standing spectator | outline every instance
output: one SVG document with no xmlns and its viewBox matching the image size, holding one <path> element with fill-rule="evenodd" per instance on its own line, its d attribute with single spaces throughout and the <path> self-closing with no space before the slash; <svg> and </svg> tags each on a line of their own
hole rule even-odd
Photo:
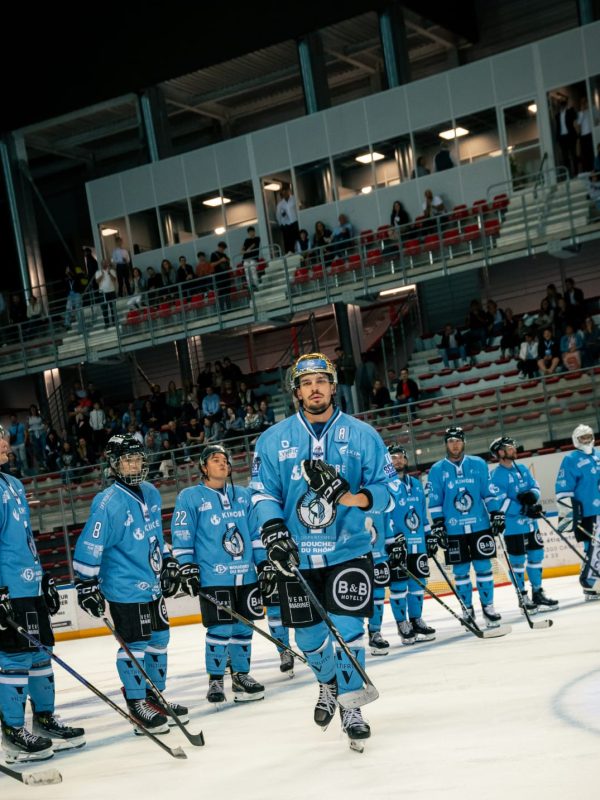
<svg viewBox="0 0 600 800">
<path fill-rule="evenodd" d="M 515 356 L 518 350 L 520 342 L 519 333 L 519 323 L 515 318 L 511 308 L 507 307 L 504 312 L 504 318 L 501 333 L 501 339 L 500 346 L 503 359 L 508 355 L 511 357 Z"/>
<path fill-rule="evenodd" d="M 546 297 L 552 309 L 556 310 L 558 306 L 558 302 L 562 296 L 556 288 L 555 284 L 551 283 L 546 286 Z"/>
<path fill-rule="evenodd" d="M 232 282 L 233 278 L 231 272 L 229 257 L 226 252 L 227 248 L 227 243 L 221 240 L 217 245 L 217 250 L 212 253 L 210 260 L 214 268 L 214 272 L 217 296 L 222 310 L 230 310 L 231 300 Z"/>
<path fill-rule="evenodd" d="M 197 254 L 197 263 L 195 269 L 195 273 L 198 280 L 198 290 L 203 293 L 207 292 L 209 289 L 213 288 L 213 283 L 212 276 L 214 272 L 214 264 L 213 264 L 207 260 L 205 252 L 199 251 Z"/>
<path fill-rule="evenodd" d="M 276 208 L 276 218 L 280 228 L 283 238 L 283 250 L 285 255 L 293 254 L 299 230 L 297 209 L 295 197 L 291 193 L 290 185 L 284 185 L 281 190 L 280 199 Z"/>
<path fill-rule="evenodd" d="M 233 363 L 229 357 L 225 356 L 223 359 L 223 380 L 231 380 L 236 386 L 242 378 L 242 371 L 238 364 Z"/>
<path fill-rule="evenodd" d="M 467 359 L 465 341 L 462 335 L 454 325 L 447 323 L 442 334 L 440 345 L 444 366 L 449 369 L 449 362 L 453 361 L 454 367 L 457 368 L 461 359 L 465 363 Z"/>
<path fill-rule="evenodd" d="M 470 355 L 476 354 L 487 345 L 488 337 L 488 332 L 491 321 L 490 316 L 483 309 L 479 300 L 475 299 L 471 301 L 466 323 L 469 329 L 468 336 Z"/>
<path fill-rule="evenodd" d="M 558 338 L 564 334 L 567 324 L 573 324 L 574 320 L 566 300 L 564 296 L 559 297 L 557 307 L 554 314 L 554 332 Z"/>
<path fill-rule="evenodd" d="M 141 308 L 143 304 L 144 295 L 146 288 L 146 279 L 144 278 L 140 269 L 135 266 L 132 271 L 132 295 L 127 302 L 128 308 L 135 309 Z"/>
<path fill-rule="evenodd" d="M 16 455 L 21 469 L 24 473 L 27 466 L 26 453 L 26 430 L 24 424 L 19 422 L 16 414 L 12 414 L 10 418 L 10 425 L 8 429 L 10 446 L 12 450 Z"/>
<path fill-rule="evenodd" d="M 560 345 L 561 357 L 563 365 L 567 371 L 571 371 L 580 369 L 582 360 L 581 351 L 583 344 L 583 334 L 578 330 L 576 331 L 569 323 L 566 327 L 565 333 L 561 338 Z"/>
<path fill-rule="evenodd" d="M 223 366 L 220 360 L 214 362 L 213 379 L 212 384 L 214 389 L 220 390 L 223 382 L 224 377 L 223 372 Z"/>
<path fill-rule="evenodd" d="M 448 141 L 442 140 L 439 151 L 434 155 L 434 172 L 440 172 L 452 168 L 456 166 L 449 151 L 449 146 Z"/>
<path fill-rule="evenodd" d="M 398 407 L 408 406 L 410 410 L 410 405 L 418 402 L 419 396 L 419 388 L 417 383 L 413 379 L 409 377 L 409 371 L 406 367 L 400 370 L 400 378 L 397 384 L 396 398 L 394 405 Z"/>
<path fill-rule="evenodd" d="M 543 330 L 538 347 L 538 369 L 542 376 L 555 373 L 560 363 L 560 355 L 559 342 L 555 339 L 551 329 L 548 327 Z"/>
<path fill-rule="evenodd" d="M 175 284 L 176 280 L 176 274 L 172 264 L 169 259 L 163 259 L 161 262 L 160 273 L 162 280 L 162 286 L 167 287 Z"/>
<path fill-rule="evenodd" d="M 520 346 L 519 353 L 519 358 L 517 366 L 521 373 L 521 377 L 525 377 L 530 379 L 537 376 L 538 372 L 539 348 L 539 343 L 531 331 L 525 334 L 525 339 Z"/>
<path fill-rule="evenodd" d="M 11 324 L 17 324 L 24 323 L 27 319 L 27 309 L 23 301 L 23 296 L 19 293 L 13 293 L 10 298 L 8 311 Z"/>
<path fill-rule="evenodd" d="M 565 293 L 564 297 L 567 309 L 568 317 L 570 321 L 575 328 L 580 328 L 585 317 L 585 304 L 583 292 L 580 288 L 576 287 L 574 279 L 568 277 L 565 282 Z"/>
<path fill-rule="evenodd" d="M 418 156 L 416 162 L 415 167 L 412 172 L 410 177 L 413 179 L 430 175 L 430 170 L 425 166 L 424 157 L 422 156 Z"/>
<path fill-rule="evenodd" d="M 193 280 L 195 276 L 194 268 L 187 262 L 186 256 L 179 256 L 175 279 L 177 284 L 184 283 L 189 280 Z"/>
<path fill-rule="evenodd" d="M 115 247 L 111 256 L 111 263 L 115 266 L 117 276 L 119 297 L 124 297 L 124 289 L 127 295 L 131 295 L 130 278 L 130 274 L 131 260 L 129 252 L 122 246 L 123 242 L 121 237 L 115 236 Z"/>
<path fill-rule="evenodd" d="M 106 426 L 107 424 L 106 415 L 99 401 L 96 401 L 92 410 L 90 413 L 89 421 L 92 432 L 92 441 L 95 452 L 100 453 L 103 451 L 106 440 Z"/>
<path fill-rule="evenodd" d="M 353 236 L 353 227 L 348 218 L 345 214 L 340 214 L 338 218 L 338 224 L 333 229 L 331 242 L 330 253 L 332 257 L 337 253 L 344 256 L 349 243 Z"/>
<path fill-rule="evenodd" d="M 259 287 L 259 279 L 257 266 L 260 250 L 260 237 L 256 235 L 255 227 L 251 226 L 247 230 L 247 237 L 244 241 L 241 252 L 245 274 L 245 278 L 248 286 L 255 288 Z"/>
<path fill-rule="evenodd" d="M 580 163 L 582 172 L 589 172 L 593 171 L 594 154 L 593 150 L 592 121 L 587 94 L 581 98 L 580 105 L 580 110 L 578 114 L 577 123 L 579 134 Z"/>
<path fill-rule="evenodd" d="M 568 106 L 568 97 L 561 97 L 559 104 L 559 110 L 555 117 L 555 126 L 557 139 L 561 155 L 561 164 L 566 167 L 569 173 L 570 177 L 574 177 L 576 173 L 577 155 L 576 157 L 577 131 L 575 126 L 577 119 L 577 112 L 574 107 Z"/>
<path fill-rule="evenodd" d="M 89 286 L 91 283 L 93 290 L 97 289 L 95 282 L 95 275 L 99 268 L 97 259 L 93 256 L 91 248 L 85 247 L 83 250 L 83 257 L 85 270 Z"/>
<path fill-rule="evenodd" d="M 393 230 L 391 232 L 391 237 L 396 240 L 401 240 L 403 236 L 407 231 L 405 227 L 410 224 L 411 220 L 409 215 L 402 203 L 397 199 L 393 204 L 390 216 L 390 225 Z"/>
<path fill-rule="evenodd" d="M 45 463 L 46 427 L 38 408 L 34 403 L 29 407 L 29 415 L 27 423 L 27 429 L 29 441 L 33 451 L 37 468 L 40 472 L 44 471 Z"/>
<path fill-rule="evenodd" d="M 183 389 L 177 389 L 175 382 L 172 379 L 168 384 L 166 396 L 166 403 L 167 409 L 171 417 L 179 417 L 182 411 L 183 397 Z"/>
<path fill-rule="evenodd" d="M 589 367 L 594 365 L 598 362 L 600 355 L 600 330 L 596 325 L 592 317 L 586 317 L 584 324 L 583 331 L 582 358 L 582 363 L 584 367 Z"/>
<path fill-rule="evenodd" d="M 71 329 L 71 320 L 74 312 L 77 322 L 77 327 L 79 334 L 83 333 L 82 314 L 82 294 L 83 290 L 79 275 L 69 265 L 65 271 L 65 277 L 67 292 L 67 296 L 64 323 L 65 330 Z"/>
<path fill-rule="evenodd" d="M 117 274 L 110 264 L 108 260 L 104 259 L 100 268 L 95 274 L 95 280 L 102 298 L 101 307 L 105 329 L 109 328 L 109 318 L 114 326 L 116 323 L 115 310 Z"/>
<path fill-rule="evenodd" d="M 357 370 L 356 379 L 356 386 L 359 399 L 360 410 L 364 411 L 370 408 L 372 388 L 376 377 L 376 368 L 371 358 L 369 353 L 363 352 L 361 355 L 361 362 Z"/>
<path fill-rule="evenodd" d="M 551 305 L 548 297 L 544 297 L 541 302 L 540 306 L 540 310 L 535 318 L 535 326 L 537 330 L 542 330 L 546 327 L 554 327 L 554 322 L 555 310 Z"/>
<path fill-rule="evenodd" d="M 352 394 L 352 388 L 354 385 L 357 371 L 354 359 L 351 354 L 346 354 L 342 347 L 339 346 L 335 348 L 336 358 L 334 362 L 336 368 L 338 383 L 336 395 L 341 409 L 348 414 L 354 414 L 354 404 Z"/>
</svg>

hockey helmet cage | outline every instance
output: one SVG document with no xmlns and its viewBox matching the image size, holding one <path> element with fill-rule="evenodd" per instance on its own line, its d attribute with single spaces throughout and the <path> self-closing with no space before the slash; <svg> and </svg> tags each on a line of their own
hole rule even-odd
<svg viewBox="0 0 600 800">
<path fill-rule="evenodd" d="M 292 365 L 290 376 L 290 389 L 292 392 L 300 386 L 300 378 L 304 375 L 323 373 L 329 376 L 330 383 L 337 387 L 337 372 L 331 360 L 325 354 L 316 352 L 300 355 Z"/>
<path fill-rule="evenodd" d="M 507 436 L 503 436 L 497 438 L 490 443 L 489 450 L 494 457 L 498 457 L 498 452 L 500 449 L 504 449 L 511 446 L 516 447 L 516 441 L 512 438 Z"/>
<path fill-rule="evenodd" d="M 110 438 L 105 450 L 105 454 L 114 475 L 125 484 L 132 486 L 138 485 L 147 479 L 149 468 L 147 454 L 144 445 L 131 434 L 117 434 Z M 140 468 L 134 472 L 129 469 L 123 470 L 123 460 L 130 461 L 141 456 Z"/>
<path fill-rule="evenodd" d="M 456 426 L 452 426 L 446 429 L 444 437 L 444 441 L 447 442 L 452 439 L 456 440 L 465 441 L 465 435 L 464 430 L 460 427 Z"/>
<path fill-rule="evenodd" d="M 573 431 L 572 436 L 572 440 L 574 447 L 588 455 L 591 455 L 594 449 L 594 434 L 593 430 L 589 425 L 583 424 L 579 424 Z M 584 437 L 590 441 L 584 443 L 580 440 Z"/>
</svg>

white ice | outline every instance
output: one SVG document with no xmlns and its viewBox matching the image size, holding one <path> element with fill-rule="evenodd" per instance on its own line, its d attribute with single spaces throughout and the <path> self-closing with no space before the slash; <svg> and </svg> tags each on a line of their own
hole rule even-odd
<svg viewBox="0 0 600 800">
<path fill-rule="evenodd" d="M 171 746 L 183 745 L 188 761 L 177 761 L 144 737 L 134 736 L 130 725 L 56 664 L 57 710 L 65 721 L 86 726 L 87 747 L 60 755 L 27 769 L 59 768 L 63 784 L 32 789 L 0 774 L 0 800 L 41 797 L 45 800 L 230 800 L 304 799 L 329 797 L 351 800 L 361 797 L 461 800 L 599 798 L 598 759 L 600 752 L 600 602 L 585 604 L 576 576 L 545 581 L 546 593 L 560 600 L 560 610 L 552 613 L 554 627 L 532 631 L 517 610 L 513 587 L 496 588 L 496 607 L 514 628 L 506 638 L 480 640 L 465 632 L 449 613 L 432 600 L 426 600 L 424 618 L 437 629 L 437 640 L 408 647 L 399 643 L 389 606 L 385 608 L 383 633 L 392 645 L 388 656 L 367 658 L 367 671 L 380 692 L 380 699 L 362 710 L 373 728 L 364 753 L 351 752 L 336 719 L 324 734 L 312 721 L 317 684 L 306 666 L 299 664 L 293 680 L 280 673 L 275 647 L 255 634 L 252 674 L 266 686 L 266 698 L 260 702 L 241 704 L 227 703 L 219 712 L 207 704 L 203 653 L 204 629 L 198 625 L 172 628 L 167 696 L 191 707 L 190 731 L 203 730 L 207 745 L 194 749 L 177 730 L 162 739 Z M 55 652 L 117 703 L 122 703 L 114 659 L 116 645 L 111 636 L 60 643 Z M 234 699 L 226 678 L 228 700 Z M 444 598 L 457 611 L 454 598 Z"/>
</svg>

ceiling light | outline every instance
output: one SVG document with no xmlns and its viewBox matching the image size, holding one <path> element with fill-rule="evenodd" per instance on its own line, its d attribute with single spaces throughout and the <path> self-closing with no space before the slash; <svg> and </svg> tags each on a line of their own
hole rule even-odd
<svg viewBox="0 0 600 800">
<path fill-rule="evenodd" d="M 118 234 L 118 230 L 113 228 L 107 227 L 105 228 L 101 228 L 101 235 L 104 237 L 110 236 Z"/>
<path fill-rule="evenodd" d="M 281 183 L 273 181 L 264 184 L 264 189 L 270 191 L 277 191 L 281 190 Z"/>
<path fill-rule="evenodd" d="M 537 104 L 534 102 L 527 106 L 528 111 L 532 113 L 532 114 L 536 114 L 537 112 Z"/>
<path fill-rule="evenodd" d="M 216 207 L 227 204 L 231 203 L 231 199 L 224 197 L 218 196 L 216 197 L 210 198 L 206 200 L 202 201 L 203 204 L 211 207 Z"/>
<path fill-rule="evenodd" d="M 367 186 L 363 186 L 360 191 L 361 191 L 362 194 L 369 194 L 373 191 L 373 187 L 369 185 Z"/>
<path fill-rule="evenodd" d="M 221 235 L 225 233 L 226 232 L 226 228 L 222 226 L 219 226 L 213 230 L 216 235 Z"/>
<path fill-rule="evenodd" d="M 379 295 L 381 297 L 393 295 L 397 295 L 403 293 L 409 293 L 416 290 L 416 285 L 414 284 L 404 286 L 386 290 L 380 292 Z"/>
<path fill-rule="evenodd" d="M 456 127 L 458 128 L 446 130 L 439 133 L 439 137 L 447 140 L 451 140 L 463 136 L 467 135 L 470 133 L 467 129 L 460 127 Z"/>
<path fill-rule="evenodd" d="M 374 161 L 378 161 L 384 159 L 385 157 L 383 154 L 376 152 L 371 153 L 366 153 L 355 157 L 355 160 L 359 162 L 364 164 L 368 164 Z"/>
</svg>

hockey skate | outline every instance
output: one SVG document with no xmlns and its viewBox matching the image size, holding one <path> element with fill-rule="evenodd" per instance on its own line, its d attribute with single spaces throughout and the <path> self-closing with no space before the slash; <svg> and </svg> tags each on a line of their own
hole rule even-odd
<svg viewBox="0 0 600 800">
<path fill-rule="evenodd" d="M 383 638 L 380 631 L 369 632 L 369 644 L 371 655 L 378 656 L 387 655 L 389 650 L 389 642 Z"/>
<path fill-rule="evenodd" d="M 593 589 L 584 588 L 583 591 L 585 601 L 593 601 L 600 600 L 600 592 Z"/>
<path fill-rule="evenodd" d="M 521 591 L 521 596 L 518 601 L 522 612 L 524 608 L 530 615 L 537 613 L 539 611 L 538 604 L 533 600 L 529 598 L 525 590 Z"/>
<path fill-rule="evenodd" d="M 79 727 L 72 727 L 64 724 L 57 718 L 53 712 L 36 712 L 34 707 L 32 730 L 33 734 L 39 737 L 51 739 L 52 747 L 55 752 L 70 749 L 78 749 L 82 747 L 86 744 L 84 729 Z"/>
<path fill-rule="evenodd" d="M 167 716 L 167 721 L 170 728 L 176 725 L 175 721 L 168 713 L 160 699 L 156 695 L 152 689 L 147 689 L 146 696 L 147 703 L 158 712 Z M 188 708 L 179 704 L 171 702 L 167 702 L 172 713 L 174 713 L 182 724 L 186 725 L 189 721 Z"/>
<path fill-rule="evenodd" d="M 430 641 L 435 639 L 435 629 L 427 625 L 422 618 L 411 618 L 410 621 L 413 631 L 416 636 L 416 641 Z"/>
<path fill-rule="evenodd" d="M 209 686 L 206 698 L 209 703 L 218 705 L 226 702 L 226 698 L 224 690 L 224 676 L 217 676 L 209 675 Z"/>
<path fill-rule="evenodd" d="M 337 698 L 338 690 L 336 677 L 327 682 L 319 682 L 319 696 L 314 711 L 314 722 L 325 731 L 334 716 L 337 705 Z"/>
<path fill-rule="evenodd" d="M 294 658 L 293 654 L 285 650 L 280 653 L 280 671 L 287 674 L 289 678 L 294 678 Z"/>
<path fill-rule="evenodd" d="M 403 620 L 402 622 L 397 623 L 398 634 L 399 634 L 404 645 L 413 645 L 416 641 L 416 635 L 411 623 L 407 620 Z"/>
<path fill-rule="evenodd" d="M 370 726 L 363 720 L 360 708 L 346 709 L 340 708 L 340 712 L 342 721 L 342 731 L 348 736 L 349 740 L 350 749 L 362 753 L 364 750 L 364 742 L 371 736 Z"/>
<path fill-rule="evenodd" d="M 465 622 L 476 625 L 475 611 L 473 606 L 468 606 L 463 609 L 462 618 Z"/>
<path fill-rule="evenodd" d="M 2 721 L 2 748 L 4 752 L 6 763 L 46 760 L 53 757 L 54 753 L 52 746 L 52 742 L 50 738 L 36 735 L 27 731 L 25 727 L 13 727 Z"/>
<path fill-rule="evenodd" d="M 232 674 L 232 689 L 234 693 L 234 702 L 247 702 L 261 700 L 264 698 L 264 691 L 265 687 L 254 679 L 247 673 L 236 672 Z"/>
<path fill-rule="evenodd" d="M 486 605 L 482 605 L 482 610 L 485 621 L 487 627 L 492 628 L 500 627 L 501 621 L 501 616 L 495 609 L 492 603 Z"/>
<path fill-rule="evenodd" d="M 161 734 L 165 734 L 169 732 L 169 728 L 166 716 L 159 712 L 144 699 L 129 699 L 125 697 L 126 702 L 129 714 L 138 723 L 139 727 L 147 730 L 156 735 Z M 143 732 L 134 726 L 134 734 L 143 736 Z M 126 691 L 122 689 L 124 696 Z"/>
<path fill-rule="evenodd" d="M 542 606 L 546 608 L 546 610 L 552 610 L 557 609 L 559 604 L 558 601 L 550 598 L 545 594 L 544 590 L 541 586 L 539 589 L 532 589 L 532 598 L 534 603 L 538 606 Z"/>
</svg>

